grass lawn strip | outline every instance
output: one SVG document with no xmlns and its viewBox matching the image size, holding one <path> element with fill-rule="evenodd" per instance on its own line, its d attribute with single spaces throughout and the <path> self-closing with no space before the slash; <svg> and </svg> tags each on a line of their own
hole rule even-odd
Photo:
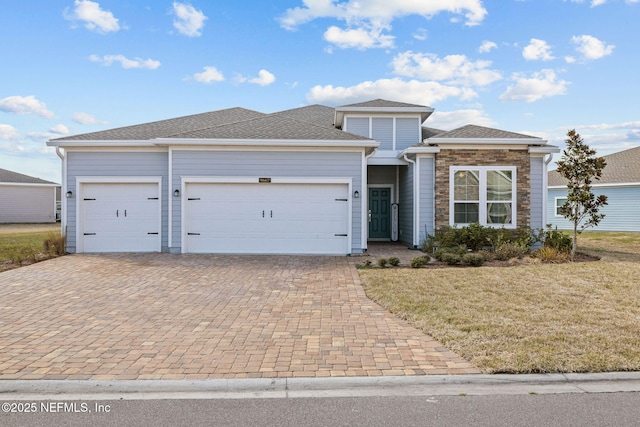
<svg viewBox="0 0 640 427">
<path fill-rule="evenodd" d="M 60 228 L 59 224 L 0 224 L 0 272 L 9 269 L 21 266 L 15 262 L 19 258 L 24 258 L 24 264 L 31 262 L 28 258 L 32 256 L 38 256 L 44 252 L 43 247 L 44 240 L 52 236 L 60 236 Z"/>
<path fill-rule="evenodd" d="M 640 370 L 640 246 L 640 233 L 583 233 L 579 239 L 589 251 L 602 256 L 602 260 L 594 262 L 557 264 L 538 264 L 508 267 L 452 268 L 437 269 L 359 270 L 364 288 L 370 298 L 459 354 L 487 373 L 585 372 Z"/>
</svg>

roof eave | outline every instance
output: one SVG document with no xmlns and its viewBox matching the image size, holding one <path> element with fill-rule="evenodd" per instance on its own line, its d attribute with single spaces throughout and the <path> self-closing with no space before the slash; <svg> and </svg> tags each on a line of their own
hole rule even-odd
<svg viewBox="0 0 640 427">
<path fill-rule="evenodd" d="M 431 137 L 424 141 L 430 144 L 453 144 L 498 145 L 515 145 L 538 146 L 546 146 L 547 141 L 539 138 L 464 138 L 445 138 Z"/>
<path fill-rule="evenodd" d="M 334 126 L 338 128 L 342 128 L 344 120 L 345 113 L 360 113 L 389 114 L 396 114 L 400 113 L 405 114 L 421 114 L 421 123 L 425 122 L 428 117 L 434 112 L 434 109 L 430 107 L 337 107 L 335 110 Z"/>
<path fill-rule="evenodd" d="M 277 139 L 216 139 L 194 138 L 159 138 L 152 141 L 154 145 L 158 146 L 195 145 L 220 146 L 261 146 L 300 147 L 346 147 L 369 148 L 377 148 L 381 143 L 370 139 L 344 140 L 315 140 L 293 139 L 289 140 Z"/>
</svg>

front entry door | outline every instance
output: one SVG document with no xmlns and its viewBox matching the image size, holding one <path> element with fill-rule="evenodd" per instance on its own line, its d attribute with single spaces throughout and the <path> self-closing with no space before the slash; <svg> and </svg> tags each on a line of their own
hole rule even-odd
<svg viewBox="0 0 640 427">
<path fill-rule="evenodd" d="M 370 214 L 369 227 L 369 239 L 390 239 L 391 235 L 391 214 L 390 210 L 391 202 L 391 192 L 390 188 L 369 188 L 369 210 Z"/>
</svg>

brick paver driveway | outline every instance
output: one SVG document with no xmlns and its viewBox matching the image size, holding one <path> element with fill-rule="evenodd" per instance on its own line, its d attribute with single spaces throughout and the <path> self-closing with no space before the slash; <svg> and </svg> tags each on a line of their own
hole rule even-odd
<svg viewBox="0 0 640 427">
<path fill-rule="evenodd" d="M 364 295 L 353 260 L 343 257 L 213 256 L 157 254 L 71 255 L 0 274 L 0 379 L 172 379 L 402 375 L 461 373 L 478 372 L 474 367 L 435 341 L 384 310 Z"/>
</svg>

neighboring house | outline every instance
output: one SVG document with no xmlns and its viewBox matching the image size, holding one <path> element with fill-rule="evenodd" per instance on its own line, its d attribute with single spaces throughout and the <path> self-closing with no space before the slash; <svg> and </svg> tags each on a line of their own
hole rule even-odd
<svg viewBox="0 0 640 427">
<path fill-rule="evenodd" d="M 467 126 L 447 132 L 421 126 L 433 111 L 431 107 L 380 100 L 332 108 L 318 104 L 270 114 L 236 108 L 51 140 L 63 161 L 63 225 L 69 252 L 164 251 L 174 253 L 356 254 L 365 252 L 369 240 L 399 240 L 414 248 L 430 233 L 447 225 L 463 225 L 474 222 L 513 229 L 520 227 L 541 227 L 545 224 L 547 157 L 558 150 L 540 138 L 476 126 Z"/>
<path fill-rule="evenodd" d="M 631 231 L 640 232 L 640 182 L 640 147 L 630 149 L 605 156 L 607 164 L 603 171 L 602 176 L 599 180 L 594 180 L 592 184 L 592 191 L 597 196 L 601 194 L 606 195 L 608 204 L 600 208 L 600 213 L 606 214 L 604 218 L 593 230 L 604 231 Z M 567 193 L 566 180 L 556 171 L 549 171 L 548 184 L 548 222 L 554 227 L 565 230 L 573 230 L 572 224 L 560 214 L 560 207 L 567 201 Z"/>
<path fill-rule="evenodd" d="M 55 222 L 57 218 L 57 207 L 60 201 L 60 185 L 52 182 L 3 169 L 0 169 L 0 223 L 42 223 Z"/>
</svg>

